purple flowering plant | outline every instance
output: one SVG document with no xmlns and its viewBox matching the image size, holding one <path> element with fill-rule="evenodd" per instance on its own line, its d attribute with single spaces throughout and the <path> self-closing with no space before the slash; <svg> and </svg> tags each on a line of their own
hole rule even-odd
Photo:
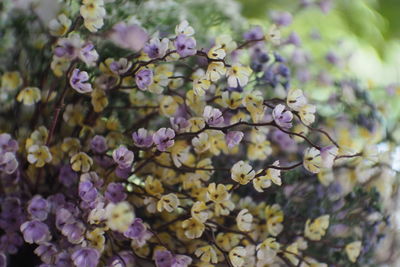
<svg viewBox="0 0 400 267">
<path fill-rule="evenodd" d="M 0 107 L 1 117 L 17 116 L 0 125 L 0 266 L 18 266 L 20 256 L 30 250 L 32 266 L 68 266 L 85 267 L 108 266 L 154 266 L 161 267 L 222 266 L 238 267 L 247 266 L 372 266 L 374 259 L 372 255 L 388 225 L 388 213 L 383 207 L 386 197 L 378 181 L 395 177 L 390 166 L 377 151 L 379 120 L 361 112 L 379 113 L 371 104 L 362 111 L 354 111 L 343 95 L 355 95 L 368 104 L 368 98 L 359 84 L 345 78 L 332 82 L 330 76 L 317 76 L 318 81 L 338 86 L 328 103 L 319 103 L 298 87 L 311 81 L 304 66 L 311 62 L 298 34 L 284 30 L 293 23 L 295 15 L 285 11 L 271 12 L 271 25 L 266 29 L 258 25 L 231 36 L 223 34 L 204 42 L 197 38 L 195 28 L 187 19 L 153 33 L 142 24 L 108 18 L 113 1 L 82 0 L 76 12 L 69 5 L 45 27 L 39 23 L 37 29 L 45 38 L 40 54 L 28 54 L 26 59 L 34 68 L 12 65 L 1 74 L 2 87 L 15 87 L 6 90 L 9 103 Z M 331 119 L 324 108 L 326 104 L 346 110 L 343 116 Z M 326 60 L 337 67 L 340 58 L 328 52 Z M 327 1 L 320 1 L 321 9 L 326 13 L 329 8 Z"/>
</svg>

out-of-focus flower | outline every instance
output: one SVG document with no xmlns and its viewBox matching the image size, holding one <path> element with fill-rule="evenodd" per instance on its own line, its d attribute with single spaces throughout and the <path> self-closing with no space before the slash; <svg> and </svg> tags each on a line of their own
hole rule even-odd
<svg viewBox="0 0 400 267">
<path fill-rule="evenodd" d="M 138 51 L 143 48 L 148 39 L 148 34 L 144 29 L 137 25 L 128 25 L 123 22 L 121 22 L 115 25 L 114 25 L 110 34 L 110 39 L 117 45 L 125 49 L 128 49 L 134 51 Z"/>
<path fill-rule="evenodd" d="M 193 90 L 196 95 L 203 96 L 208 89 L 210 88 L 211 84 L 211 82 L 207 79 L 204 77 L 200 77 L 202 78 L 196 79 L 193 82 Z"/>
<path fill-rule="evenodd" d="M 1 86 L 0 88 L 5 90 L 10 91 L 14 90 L 21 86 L 23 81 L 22 80 L 21 74 L 17 71 L 12 71 L 14 72 L 5 72 L 1 77 Z"/>
<path fill-rule="evenodd" d="M 107 151 L 108 148 L 106 140 L 103 136 L 99 135 L 97 135 L 93 137 L 90 144 L 91 145 L 91 149 L 95 152 L 101 154 Z"/>
<path fill-rule="evenodd" d="M 46 220 L 47 217 L 50 210 L 50 206 L 47 200 L 42 197 L 43 196 L 37 195 L 30 200 L 27 209 L 32 218 L 42 221 Z"/>
<path fill-rule="evenodd" d="M 308 104 L 306 104 L 299 109 L 299 115 L 302 122 L 306 125 L 311 125 L 315 120 L 315 115 L 314 115 L 316 111 L 316 106 Z"/>
<path fill-rule="evenodd" d="M 41 92 L 39 88 L 35 87 L 27 87 L 23 89 L 22 89 L 17 96 L 17 100 L 18 102 L 22 102 L 25 105 L 30 106 L 40 101 L 41 97 Z"/>
<path fill-rule="evenodd" d="M 54 36 L 60 37 L 58 36 L 64 36 L 68 31 L 72 23 L 70 19 L 64 14 L 60 14 L 55 18 L 50 21 L 49 24 L 50 33 Z"/>
<path fill-rule="evenodd" d="M 128 202 L 124 201 L 116 204 L 112 203 L 109 203 L 106 207 L 105 211 L 105 215 L 107 219 L 107 226 L 112 230 L 117 231 L 123 233 L 127 231 L 133 222 L 135 218 L 135 215 L 130 204 Z"/>
<path fill-rule="evenodd" d="M 2 171 L 8 174 L 10 174 L 14 173 L 17 169 L 19 164 L 16 158 L 14 153 L 10 152 L 6 152 L 4 153 L 0 153 L 0 171 Z"/>
<path fill-rule="evenodd" d="M 211 245 L 207 245 L 196 249 L 196 250 L 194 254 L 203 262 L 207 263 L 211 263 L 215 264 L 218 263 L 218 259 L 216 251 Z"/>
<path fill-rule="evenodd" d="M 354 263 L 356 262 L 358 257 L 359 257 L 361 251 L 362 245 L 361 241 L 355 241 L 346 245 L 345 248 L 346 253 L 350 261 Z"/>
<path fill-rule="evenodd" d="M 287 105 L 292 109 L 296 111 L 299 111 L 301 108 L 302 107 L 307 104 L 307 100 L 304 95 L 302 90 L 300 89 L 290 89 L 287 95 Z"/>
<path fill-rule="evenodd" d="M 80 13 L 81 15 L 84 19 L 84 24 L 87 29 L 92 32 L 97 32 L 104 24 L 103 18 L 105 17 L 106 13 L 106 11 L 104 7 L 104 1 L 102 0 L 83 0 L 82 5 L 80 8 Z"/>
<path fill-rule="evenodd" d="M 143 220 L 139 218 L 136 218 L 127 231 L 124 232 L 124 236 L 133 240 L 138 247 L 141 247 L 145 245 L 147 240 L 151 238 L 153 234 L 148 230 L 147 231 L 147 227 L 143 222 Z"/>
<path fill-rule="evenodd" d="M 195 31 L 189 24 L 190 23 L 186 20 L 182 20 L 175 28 L 175 34 L 178 35 L 183 34 L 189 36 L 190 36 L 194 35 Z"/>
<path fill-rule="evenodd" d="M 237 131 L 229 131 L 225 136 L 226 142 L 228 147 L 231 148 L 232 148 L 240 143 L 244 136 L 243 132 Z"/>
<path fill-rule="evenodd" d="M 74 252 L 72 253 L 71 258 L 74 263 L 75 266 L 84 267 L 95 267 L 98 265 L 100 258 L 100 254 L 98 250 L 91 248 L 79 248 Z"/>
<path fill-rule="evenodd" d="M 288 12 L 283 11 L 283 12 L 276 11 L 272 11 L 271 14 L 271 18 L 274 23 L 278 26 L 289 26 L 292 22 L 293 18 L 291 14 Z"/>
<path fill-rule="evenodd" d="M 317 241 L 322 239 L 321 238 L 325 235 L 327 229 L 329 226 L 329 215 L 324 215 L 317 218 L 313 221 L 311 222 L 309 218 L 306 222 L 305 228 L 304 232 L 305 236 L 311 240 Z"/>
<path fill-rule="evenodd" d="M 338 149 L 337 147 L 332 145 L 332 146 L 323 147 L 320 151 L 322 164 L 322 167 L 325 168 L 329 169 L 332 168 L 335 159 L 338 154 Z"/>
</svg>

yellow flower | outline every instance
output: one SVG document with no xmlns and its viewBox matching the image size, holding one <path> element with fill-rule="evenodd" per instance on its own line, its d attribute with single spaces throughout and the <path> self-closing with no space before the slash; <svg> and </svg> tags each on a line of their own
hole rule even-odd
<svg viewBox="0 0 400 267">
<path fill-rule="evenodd" d="M 236 222 L 239 230 L 245 232 L 247 232 L 251 230 L 251 228 L 253 220 L 253 216 L 249 211 L 248 209 L 242 209 L 238 214 L 236 218 Z"/>
<path fill-rule="evenodd" d="M 221 59 L 225 58 L 226 54 L 225 50 L 220 46 L 218 45 L 216 45 L 212 47 L 207 54 L 208 58 L 213 59 Z"/>
<path fill-rule="evenodd" d="M 52 160 L 52 156 L 47 146 L 43 145 L 33 145 L 29 147 L 28 152 L 28 156 L 27 158 L 29 163 L 33 164 L 38 168 L 42 167 L 47 163 L 48 163 Z"/>
<path fill-rule="evenodd" d="M 193 138 L 192 140 L 192 144 L 196 152 L 200 154 L 206 152 L 210 147 L 209 138 L 207 133 L 205 132 L 203 132 L 198 135 L 198 136 Z"/>
<path fill-rule="evenodd" d="M 196 132 L 204 128 L 205 126 L 205 122 L 204 118 L 200 117 L 193 117 L 188 120 L 189 123 L 188 132 Z"/>
<path fill-rule="evenodd" d="M 300 110 L 300 108 L 307 104 L 307 100 L 304 95 L 302 90 L 300 89 L 290 89 L 287 95 L 287 99 L 286 102 L 288 106 L 292 109 L 296 111 Z"/>
<path fill-rule="evenodd" d="M 48 131 L 46 127 L 44 126 L 40 126 L 40 127 L 32 132 L 30 136 L 26 141 L 26 143 L 25 145 L 26 149 L 29 149 L 29 147 L 35 144 L 38 145 L 44 145 L 48 137 Z"/>
<path fill-rule="evenodd" d="M 193 81 L 193 90 L 196 95 L 203 96 L 208 89 L 210 88 L 211 84 L 211 82 L 207 79 L 204 77 L 202 77 Z"/>
<path fill-rule="evenodd" d="M 208 199 L 214 202 L 215 205 L 214 209 L 216 216 L 225 215 L 229 215 L 230 211 L 234 209 L 234 204 L 230 199 L 230 194 L 229 194 L 227 186 L 220 184 L 219 183 L 217 187 L 215 183 L 211 183 L 208 187 L 207 194 Z"/>
<path fill-rule="evenodd" d="M 245 248 L 241 246 L 238 246 L 234 248 L 229 252 L 229 258 L 231 262 L 234 267 L 241 267 L 244 265 L 247 252 Z"/>
<path fill-rule="evenodd" d="M 236 49 L 237 45 L 235 41 L 233 41 L 231 36 L 226 34 L 222 34 L 222 35 L 217 36 L 215 42 L 217 47 L 218 46 L 219 46 L 227 52 L 229 53 Z"/>
<path fill-rule="evenodd" d="M 263 192 L 263 189 L 270 187 L 272 183 L 271 182 L 279 186 L 282 184 L 280 176 L 280 169 L 268 168 L 265 175 L 259 176 L 254 179 L 253 180 L 253 185 L 255 189 L 259 192 Z M 272 165 L 275 166 L 279 166 L 279 161 L 275 161 Z M 261 170 L 256 173 L 258 174 L 262 172 L 262 170 Z"/>
<path fill-rule="evenodd" d="M 84 152 L 80 152 L 71 157 L 70 161 L 72 169 L 77 172 L 88 172 L 93 164 L 93 160 Z"/>
<path fill-rule="evenodd" d="M 54 55 L 50 66 L 51 68 L 51 69 L 56 77 L 60 77 L 68 70 L 70 63 L 70 61 L 66 58 L 62 57 L 58 57 Z"/>
<path fill-rule="evenodd" d="M 227 74 L 227 81 L 229 86 L 234 88 L 239 87 L 237 86 L 244 87 L 248 82 L 250 74 L 251 76 L 252 71 L 249 67 L 245 67 L 238 64 L 236 64 L 229 68 Z"/>
<path fill-rule="evenodd" d="M 17 101 L 19 102 L 23 102 L 24 105 L 30 106 L 40 101 L 41 97 L 41 93 L 39 88 L 35 87 L 27 87 L 22 90 L 19 93 L 17 97 Z"/>
<path fill-rule="evenodd" d="M 261 244 L 257 245 L 256 249 L 257 253 L 257 259 L 259 260 L 272 259 L 276 256 L 280 249 L 280 245 L 276 240 L 275 238 L 266 238 Z"/>
<path fill-rule="evenodd" d="M 282 224 L 284 217 L 283 211 L 281 209 L 280 205 L 276 204 L 272 204 L 274 205 L 269 206 L 271 205 L 266 206 L 265 210 L 265 214 L 267 222 L 267 230 L 269 234 L 273 236 L 277 236 L 283 229 L 283 225 Z"/>
<path fill-rule="evenodd" d="M 264 141 L 250 144 L 249 145 L 247 151 L 247 155 L 249 160 L 265 160 L 272 152 L 272 150 L 270 142 L 267 140 Z"/>
<path fill-rule="evenodd" d="M 195 90 L 190 90 L 186 93 L 186 97 L 185 102 L 187 106 L 188 107 L 198 115 L 202 114 L 205 106 L 206 105 L 204 96 L 196 95 L 194 91 Z"/>
<path fill-rule="evenodd" d="M 191 214 L 193 218 L 202 223 L 206 222 L 210 215 L 207 205 L 202 201 L 198 201 L 194 203 L 191 209 Z"/>
<path fill-rule="evenodd" d="M 309 218 L 306 222 L 304 233 L 306 237 L 310 239 L 310 240 L 317 241 L 321 240 L 322 236 L 324 236 L 328 227 L 329 227 L 329 215 L 323 215 L 314 220 L 312 223 L 310 219 Z"/>
<path fill-rule="evenodd" d="M 103 111 L 105 107 L 107 107 L 109 102 L 107 96 L 103 90 L 97 88 L 93 90 L 91 94 L 91 103 L 93 107 L 93 110 L 98 113 L 99 112 Z"/>
<path fill-rule="evenodd" d="M 255 172 L 251 166 L 243 161 L 239 161 L 232 166 L 231 171 L 231 178 L 235 181 L 243 185 L 244 185 L 251 181 L 255 176 Z"/>
<path fill-rule="evenodd" d="M 362 245 L 361 241 L 355 241 L 346 245 L 345 250 L 348 257 L 351 262 L 355 263 L 360 254 L 362 246 Z"/>
<path fill-rule="evenodd" d="M 160 114 L 165 115 L 163 116 L 171 117 L 175 114 L 179 107 L 179 105 L 175 98 L 171 96 L 165 96 L 161 99 L 160 104 Z"/>
<path fill-rule="evenodd" d="M 245 96 L 243 100 L 243 104 L 246 108 L 249 113 L 250 113 L 251 117 L 254 122 L 258 122 L 263 118 L 265 110 L 265 106 L 263 104 L 264 100 L 261 92 L 259 91 L 253 91 Z"/>
<path fill-rule="evenodd" d="M 133 210 L 131 206 L 128 202 L 124 201 L 116 204 L 112 203 L 109 203 L 106 207 L 105 213 L 106 215 L 107 221 L 106 223 L 109 228 L 114 231 L 118 231 L 122 233 L 128 230 L 128 229 L 133 222 L 135 218 L 135 216 Z"/>
<path fill-rule="evenodd" d="M 104 1 L 102 0 L 83 0 L 83 4 L 80 8 L 80 13 L 84 19 L 84 24 L 87 29 L 92 32 L 97 32 L 103 25 L 104 24 L 103 19 L 106 15 L 106 11 L 104 7 Z"/>
<path fill-rule="evenodd" d="M 22 78 L 19 72 L 18 71 L 14 71 L 12 72 L 6 72 L 2 75 L 1 80 L 1 89 L 7 90 L 9 91 L 17 89 L 18 87 L 22 85 Z"/>
<path fill-rule="evenodd" d="M 231 249 L 239 244 L 241 239 L 239 235 L 234 233 L 219 233 L 216 237 L 216 242 L 222 249 L 226 251 L 230 251 Z"/>
<path fill-rule="evenodd" d="M 238 92 L 235 91 L 233 92 L 226 91 L 221 94 L 222 100 L 221 105 L 224 107 L 231 109 L 236 109 L 240 107 L 242 103 L 242 94 Z"/>
<path fill-rule="evenodd" d="M 298 266 L 299 260 L 298 258 L 299 254 L 298 246 L 297 242 L 295 242 L 291 244 L 286 248 L 287 253 L 284 253 L 284 255 L 294 266 Z"/>
<path fill-rule="evenodd" d="M 225 135 L 220 131 L 210 131 L 209 133 L 210 145 L 210 149 L 209 147 L 210 152 L 214 155 L 218 155 L 222 152 L 221 151 L 225 152 L 227 151 L 227 147 L 225 139 Z"/>
<path fill-rule="evenodd" d="M 60 14 L 57 18 L 52 19 L 49 23 L 50 34 L 57 37 L 65 35 L 68 31 L 72 23 L 70 19 L 64 14 Z"/>
<path fill-rule="evenodd" d="M 304 153 L 303 160 L 303 166 L 309 171 L 313 173 L 319 173 L 322 166 L 322 160 L 321 155 L 319 150 L 313 147 L 309 148 L 307 148 Z"/>
<path fill-rule="evenodd" d="M 205 229 L 205 225 L 200 221 L 192 217 L 192 218 L 186 220 L 182 222 L 182 227 L 184 231 L 185 236 L 190 239 L 193 239 L 201 237 Z"/>
<path fill-rule="evenodd" d="M 146 180 L 145 181 L 145 189 L 147 193 L 155 196 L 160 195 L 164 192 L 163 186 L 159 180 L 155 179 L 151 176 L 147 176 Z"/>
<path fill-rule="evenodd" d="M 75 138 L 68 137 L 64 139 L 62 144 L 61 147 L 62 151 L 68 153 L 69 156 L 71 156 L 79 152 L 79 151 L 81 147 L 80 140 L 76 138 Z"/>
<path fill-rule="evenodd" d="M 100 252 L 102 252 L 104 251 L 105 243 L 104 230 L 100 228 L 95 228 L 95 229 L 86 233 L 86 237 L 89 242 L 90 246 L 96 249 Z"/>
<path fill-rule="evenodd" d="M 213 82 L 219 81 L 218 80 L 222 77 L 220 76 L 225 75 L 226 71 L 226 70 L 225 66 L 223 62 L 216 61 L 209 63 L 206 73 L 207 79 Z"/>
<path fill-rule="evenodd" d="M 70 104 L 68 105 L 67 105 L 63 114 L 63 118 L 65 122 L 66 121 L 69 126 L 73 127 L 79 125 L 81 125 L 84 119 L 84 109 L 82 105 L 77 104 L 77 105 Z"/>
<path fill-rule="evenodd" d="M 153 83 L 148 86 L 148 91 L 157 94 L 161 94 L 166 86 L 168 85 L 169 81 L 169 75 L 165 74 L 165 70 L 156 68 L 155 71 L 154 69 L 155 74 L 153 77 Z"/>
<path fill-rule="evenodd" d="M 301 120 L 307 126 L 311 124 L 315 121 L 315 117 L 314 113 L 316 112 L 316 108 L 314 105 L 308 104 L 301 107 L 298 112 Z"/>
<path fill-rule="evenodd" d="M 211 245 L 207 245 L 199 248 L 195 251 L 195 255 L 203 262 L 210 263 L 214 263 L 214 264 L 218 263 L 218 259 L 216 251 Z"/>
<path fill-rule="evenodd" d="M 179 206 L 180 202 L 178 198 L 175 194 L 171 193 L 161 197 L 157 204 L 157 210 L 160 212 L 164 210 L 171 212 L 175 210 Z"/>
</svg>

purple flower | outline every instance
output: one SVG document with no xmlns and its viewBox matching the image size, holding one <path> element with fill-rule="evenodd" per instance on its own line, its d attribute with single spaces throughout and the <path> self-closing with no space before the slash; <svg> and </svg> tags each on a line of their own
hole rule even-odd
<svg viewBox="0 0 400 267">
<path fill-rule="evenodd" d="M 84 234 L 86 229 L 83 223 L 79 221 L 74 221 L 76 222 L 68 223 L 63 226 L 61 231 L 63 235 L 67 237 L 68 241 L 73 244 L 78 244 L 82 242 L 84 238 Z"/>
<path fill-rule="evenodd" d="M 123 21 L 113 26 L 112 31 L 110 35 L 110 38 L 116 45 L 128 50 L 138 51 L 143 48 L 148 39 L 148 35 L 144 29 L 139 26 L 135 25 L 126 25 Z"/>
<path fill-rule="evenodd" d="M 272 134 L 271 139 L 280 146 L 281 149 L 288 152 L 292 152 L 296 151 L 297 147 L 297 145 L 294 139 L 293 139 L 287 134 L 279 130 L 275 130 Z"/>
<path fill-rule="evenodd" d="M 162 39 L 162 42 L 158 37 L 154 37 L 144 46 L 143 50 L 149 57 L 153 59 L 156 58 L 161 58 L 165 55 L 168 48 L 168 44 L 169 40 L 166 38 Z"/>
<path fill-rule="evenodd" d="M 293 32 L 291 32 L 287 39 L 286 43 L 296 45 L 294 46 L 299 46 L 301 45 L 301 41 L 300 37 L 297 33 Z"/>
<path fill-rule="evenodd" d="M 224 118 L 221 111 L 217 108 L 213 108 L 212 106 L 206 106 L 204 109 L 203 113 L 203 117 L 205 118 L 207 124 L 211 126 L 218 126 L 224 123 Z"/>
<path fill-rule="evenodd" d="M 145 128 L 141 128 L 136 131 L 137 132 L 132 133 L 132 138 L 134 142 L 135 146 L 140 147 L 150 147 L 153 143 L 153 137 Z"/>
<path fill-rule="evenodd" d="M 335 146 L 334 147 L 333 145 L 324 147 L 320 150 L 322 161 L 323 167 L 326 168 L 332 168 L 335 159 L 338 153 L 338 148 Z"/>
<path fill-rule="evenodd" d="M 152 234 L 143 223 L 142 219 L 138 218 L 136 218 L 132 224 L 126 232 L 124 232 L 124 236 L 135 241 L 136 245 L 140 246 L 141 247 L 145 244 L 147 240 L 151 238 Z"/>
<path fill-rule="evenodd" d="M 56 255 L 55 260 L 55 265 L 58 267 L 68 267 L 73 266 L 73 264 L 71 260 L 71 255 L 66 252 L 67 251 L 63 251 Z"/>
<path fill-rule="evenodd" d="M 182 117 L 171 117 L 170 120 L 171 125 L 174 130 L 178 132 L 182 131 L 182 130 L 187 128 L 190 124 L 186 118 Z"/>
<path fill-rule="evenodd" d="M 142 69 L 135 74 L 135 80 L 136 84 L 140 90 L 146 90 L 148 86 L 152 84 L 153 82 L 153 73 L 151 70 L 147 69 Z"/>
<path fill-rule="evenodd" d="M 174 44 L 176 48 L 177 52 L 181 57 L 185 57 L 195 55 L 197 51 L 196 48 L 196 41 L 194 38 L 186 36 L 187 35 L 181 34 L 176 37 Z"/>
<path fill-rule="evenodd" d="M 172 263 L 171 267 L 185 267 L 189 266 L 192 262 L 192 259 L 189 257 L 185 255 L 175 255 L 173 259 L 172 258 Z"/>
<path fill-rule="evenodd" d="M 70 165 L 68 163 L 67 165 L 63 165 L 60 170 L 59 177 L 59 181 L 66 187 L 70 187 L 78 182 L 78 174 L 74 171 L 72 169 Z"/>
<path fill-rule="evenodd" d="M 108 148 L 106 140 L 103 136 L 99 135 L 95 135 L 91 140 L 91 144 L 90 142 L 91 148 L 92 150 L 97 153 L 101 154 L 105 152 Z"/>
<path fill-rule="evenodd" d="M 5 233 L 0 239 L 0 251 L 3 251 L 9 254 L 14 254 L 18 252 L 18 247 L 22 246 L 24 242 L 19 233 L 15 232 L 8 232 L 10 233 Z"/>
<path fill-rule="evenodd" d="M 288 12 L 284 12 L 275 11 L 271 12 L 271 18 L 273 22 L 274 23 L 278 26 L 288 26 L 292 23 L 293 19 L 292 15 Z"/>
<path fill-rule="evenodd" d="M 292 123 L 291 122 L 293 118 L 293 114 L 289 111 L 283 111 L 285 110 L 285 106 L 281 104 L 278 104 L 274 109 L 272 115 L 274 120 L 277 125 L 283 128 L 290 128 L 292 127 Z"/>
<path fill-rule="evenodd" d="M 118 255 L 113 256 L 109 261 L 108 265 L 106 266 L 111 267 L 131 267 L 136 266 L 135 263 L 135 258 L 132 252 L 128 251 L 122 251 L 118 253 Z"/>
<path fill-rule="evenodd" d="M 89 76 L 87 72 L 85 71 L 81 71 L 78 69 L 74 69 L 72 74 L 70 78 L 70 84 L 73 89 L 80 93 L 88 93 L 92 91 L 93 90 L 91 84 L 87 82 L 89 80 Z"/>
<path fill-rule="evenodd" d="M 251 29 L 243 35 L 244 39 L 249 41 L 252 40 L 259 40 L 264 38 L 264 34 L 262 29 L 261 26 L 256 26 Z"/>
<path fill-rule="evenodd" d="M 91 181 L 81 181 L 79 185 L 79 195 L 83 201 L 84 200 L 86 202 L 92 202 L 96 199 L 98 192 Z"/>
<path fill-rule="evenodd" d="M 0 153 L 5 152 L 10 152 L 15 153 L 18 149 L 18 143 L 17 141 L 12 139 L 11 135 L 7 133 L 2 133 L 4 134 L 0 134 Z"/>
<path fill-rule="evenodd" d="M 238 144 L 239 144 L 242 139 L 244 135 L 243 132 L 237 131 L 231 131 L 227 133 L 225 137 L 226 141 L 227 144 L 229 148 L 232 148 Z"/>
<path fill-rule="evenodd" d="M 30 201 L 27 208 L 28 213 L 30 214 L 33 219 L 36 219 L 42 221 L 46 220 L 49 212 L 50 210 L 50 205 L 46 199 L 39 195 L 35 195 Z"/>
<path fill-rule="evenodd" d="M 79 54 L 80 59 L 88 66 L 94 66 L 99 57 L 99 56 L 92 43 L 89 43 L 85 45 L 80 49 Z"/>
<path fill-rule="evenodd" d="M 14 153 L 10 152 L 6 152 L 4 153 L 0 153 L 0 171 L 4 172 L 7 174 L 11 174 L 15 172 L 17 170 L 18 166 L 18 162 L 16 158 Z"/>
<path fill-rule="evenodd" d="M 76 266 L 83 267 L 95 267 L 97 266 L 99 262 L 100 256 L 99 252 L 95 249 L 91 248 L 81 248 L 77 250 L 71 255 L 71 258 Z"/>
<path fill-rule="evenodd" d="M 83 44 L 83 42 L 77 34 L 74 34 L 67 38 L 63 38 L 59 39 L 57 45 L 54 50 L 54 54 L 58 57 L 63 57 L 68 59 L 72 61 L 73 60 L 77 58 L 79 56 L 80 50 Z"/>
<path fill-rule="evenodd" d="M 2 252 L 0 252 L 0 267 L 7 267 L 7 259 L 6 255 Z"/>
<path fill-rule="evenodd" d="M 41 222 L 37 220 L 30 220 L 32 221 L 27 221 L 20 226 L 20 229 L 23 234 L 24 238 L 24 239 L 27 243 L 34 244 L 32 243 L 40 244 L 48 241 L 51 239 L 51 235 L 48 226 L 42 222 Z"/>
<path fill-rule="evenodd" d="M 171 252 L 167 250 L 159 250 L 155 252 L 155 259 L 156 267 L 171 267 L 172 265 L 172 263 L 173 257 Z"/>
<path fill-rule="evenodd" d="M 44 263 L 49 264 L 54 261 L 54 259 L 58 251 L 55 245 L 51 243 L 47 243 L 47 242 L 38 246 L 34 251 L 35 254 L 40 257 L 40 258 Z"/>
<path fill-rule="evenodd" d="M 75 219 L 73 215 L 68 209 L 62 208 L 56 211 L 56 219 L 55 224 L 58 230 L 59 228 L 60 232 L 66 224 L 69 224 L 75 221 Z"/>
<path fill-rule="evenodd" d="M 132 167 L 124 168 L 117 167 L 115 171 L 115 173 L 119 178 L 126 179 L 129 177 L 132 171 Z"/>
<path fill-rule="evenodd" d="M 113 182 L 109 184 L 108 185 L 105 194 L 106 199 L 107 199 L 112 202 L 117 203 L 122 201 L 126 199 L 127 195 L 126 195 L 124 186 L 121 183 L 117 183 Z"/>
<path fill-rule="evenodd" d="M 112 155 L 115 162 L 117 163 L 119 167 L 124 169 L 127 168 L 131 167 L 132 164 L 134 159 L 134 153 L 126 148 L 125 146 L 121 145 L 115 150 L 114 150 Z"/>
<path fill-rule="evenodd" d="M 153 136 L 153 141 L 159 151 L 165 151 L 170 147 L 174 145 L 174 141 L 173 138 L 175 137 L 175 133 L 173 129 L 169 128 L 160 128 Z"/>
<path fill-rule="evenodd" d="M 319 2 L 319 6 L 322 12 L 326 14 L 329 13 L 329 12 L 332 8 L 332 4 L 333 4 L 332 0 L 322 0 Z"/>
</svg>

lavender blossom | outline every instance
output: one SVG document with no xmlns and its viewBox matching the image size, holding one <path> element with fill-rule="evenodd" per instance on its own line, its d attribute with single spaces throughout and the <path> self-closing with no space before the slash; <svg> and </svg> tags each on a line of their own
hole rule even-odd
<svg viewBox="0 0 400 267">
<path fill-rule="evenodd" d="M 213 126 L 219 126 L 224 123 L 224 118 L 221 111 L 217 108 L 213 108 L 212 106 L 206 106 L 203 113 L 203 117 L 204 117 L 208 125 Z"/>
<path fill-rule="evenodd" d="M 115 150 L 114 150 L 112 155 L 115 162 L 116 163 L 117 163 L 119 167 L 124 169 L 127 168 L 131 167 L 132 164 L 134 159 L 134 153 L 126 148 L 125 146 L 121 145 Z"/>
<path fill-rule="evenodd" d="M 229 148 L 232 148 L 238 144 L 239 144 L 242 139 L 244 135 L 243 132 L 237 131 L 231 131 L 227 133 L 225 137 L 226 142 Z"/>
<path fill-rule="evenodd" d="M 135 244 L 141 247 L 145 244 L 147 240 L 151 238 L 152 234 L 143 223 L 142 219 L 138 218 L 136 218 L 132 224 L 126 232 L 124 232 L 124 236 L 130 239 L 134 240 Z"/>
<path fill-rule="evenodd" d="M 23 223 L 20 227 L 20 229 L 23 234 L 24 239 L 27 243 L 34 244 L 32 243 L 39 244 L 49 241 L 51 239 L 51 235 L 48 226 L 44 223 L 37 220 L 33 220 Z"/>
<path fill-rule="evenodd" d="M 11 174 L 15 172 L 18 167 L 18 162 L 16 158 L 14 153 L 10 152 L 6 152 L 4 153 L 0 153 L 0 171 L 4 172 L 7 174 Z"/>
<path fill-rule="evenodd" d="M 259 26 L 255 26 L 257 27 L 254 27 L 249 31 L 245 33 L 244 34 L 243 36 L 245 40 L 249 41 L 254 40 L 259 40 L 263 38 L 264 38 L 264 34 L 262 28 Z"/>
<path fill-rule="evenodd" d="M 58 252 L 58 251 L 55 245 L 51 243 L 46 242 L 38 246 L 34 251 L 34 252 L 42 261 L 43 262 L 47 264 L 51 264 L 54 260 L 55 257 Z"/>
<path fill-rule="evenodd" d="M 179 35 L 178 35 L 174 43 L 175 46 L 178 54 L 181 56 L 179 57 L 185 57 L 195 55 L 197 51 L 196 50 L 196 41 L 194 38 L 186 36 L 187 35 L 181 34 Z"/>
<path fill-rule="evenodd" d="M 87 82 L 89 79 L 89 74 L 85 71 L 81 71 L 78 69 L 74 69 L 71 76 L 70 80 L 70 84 L 73 89 L 80 93 L 88 93 L 92 92 L 92 85 L 88 82 Z"/>
<path fill-rule="evenodd" d="M 165 151 L 170 147 L 174 145 L 174 141 L 173 139 L 175 136 L 175 132 L 170 128 L 160 128 L 153 136 L 153 141 L 159 151 Z"/>
<path fill-rule="evenodd" d="M 63 165 L 60 169 L 59 177 L 59 181 L 66 187 L 70 187 L 78 182 L 78 174 L 74 171 L 72 169 L 70 165 L 69 164 L 67 165 Z"/>
<path fill-rule="evenodd" d="M 117 183 L 113 182 L 109 184 L 108 185 L 105 194 L 106 199 L 114 203 L 117 203 L 122 201 L 126 199 L 127 195 L 126 195 L 124 186 L 120 183 Z"/>
<path fill-rule="evenodd" d="M 137 131 L 133 133 L 132 134 L 132 138 L 134 142 L 135 146 L 143 148 L 150 147 L 153 143 L 153 137 L 146 129 L 142 128 L 141 128 Z"/>
<path fill-rule="evenodd" d="M 143 48 L 148 39 L 148 35 L 144 29 L 137 25 L 126 25 L 123 21 L 113 26 L 112 31 L 110 35 L 110 39 L 117 45 L 125 49 L 134 51 L 138 51 Z"/>
<path fill-rule="evenodd" d="M 15 153 L 18 149 L 18 143 L 16 140 L 12 139 L 11 135 L 10 135 L 6 133 L 2 133 L 1 135 L 0 133 L 0 153 L 9 152 Z"/>
<path fill-rule="evenodd" d="M 92 150 L 97 153 L 101 154 L 105 152 L 108 148 L 106 140 L 103 136 L 99 135 L 97 135 L 93 137 L 90 144 Z"/>
<path fill-rule="evenodd" d="M 152 84 L 153 82 L 153 73 L 151 70 L 147 69 L 142 69 L 135 74 L 135 80 L 136 84 L 140 90 L 146 90 L 148 86 Z"/>
<path fill-rule="evenodd" d="M 42 197 L 43 196 L 37 195 L 30 200 L 30 201 L 27 208 L 28 212 L 31 216 L 34 219 L 38 219 L 36 220 L 42 221 L 46 220 L 49 212 L 50 210 L 50 206 L 47 200 Z"/>
<path fill-rule="evenodd" d="M 155 252 L 155 259 L 156 267 L 171 267 L 172 265 L 173 256 L 171 252 L 166 250 L 159 250 Z"/>
<path fill-rule="evenodd" d="M 83 46 L 79 52 L 79 58 L 88 66 L 94 66 L 99 57 L 99 55 L 95 49 L 93 44 L 91 43 L 87 43 L 87 44 Z"/>
<path fill-rule="evenodd" d="M 95 249 L 91 248 L 81 248 L 72 253 L 71 258 L 76 266 L 83 267 L 95 267 L 98 265 L 100 257 L 100 253 Z"/>
<path fill-rule="evenodd" d="M 156 58 L 161 58 L 165 55 L 168 48 L 168 44 L 169 40 L 167 38 L 163 38 L 160 42 L 160 40 L 158 37 L 154 37 L 144 46 L 143 50 L 149 57 L 153 59 Z"/>
<path fill-rule="evenodd" d="M 291 122 L 293 118 L 293 114 L 289 111 L 283 111 L 285 110 L 285 106 L 281 104 L 278 104 L 274 109 L 272 115 L 274 120 L 277 125 L 283 128 L 290 128 L 292 127 L 292 123 Z"/>
<path fill-rule="evenodd" d="M 79 183 L 79 195 L 81 198 L 83 200 L 87 202 L 92 202 L 96 199 L 98 192 L 96 188 L 94 186 L 92 182 L 88 181 L 83 181 Z"/>
</svg>

